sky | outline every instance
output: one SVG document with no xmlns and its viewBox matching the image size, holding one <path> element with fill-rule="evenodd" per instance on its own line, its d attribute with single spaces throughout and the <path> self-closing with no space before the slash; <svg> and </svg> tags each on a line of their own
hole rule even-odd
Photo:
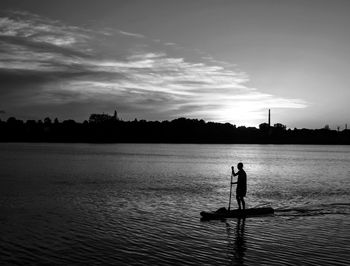
<svg viewBox="0 0 350 266">
<path fill-rule="evenodd" d="M 289 128 L 320 128 L 328 124 L 334 129 L 339 125 L 342 130 L 347 122 L 350 126 L 350 92 L 348 79 L 350 72 L 350 1 L 344 0 L 325 1 L 321 0 L 175 0 L 59 0 L 0 0 L 0 119 L 4 120 L 11 116 L 23 119 L 42 119 L 46 117 L 84 121 L 92 113 L 113 113 L 116 108 L 122 120 L 144 119 L 149 120 L 170 120 L 180 117 L 192 118 L 255 127 L 267 121 L 267 112 L 271 109 L 273 123 L 283 123 Z"/>
</svg>

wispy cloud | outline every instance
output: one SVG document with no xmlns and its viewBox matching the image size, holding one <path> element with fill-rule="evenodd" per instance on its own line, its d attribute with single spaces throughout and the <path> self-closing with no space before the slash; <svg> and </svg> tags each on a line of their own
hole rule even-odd
<svg viewBox="0 0 350 266">
<path fill-rule="evenodd" d="M 63 24 L 59 22 L 26 13 L 14 13 L 0 17 L 0 76 L 4 81 L 5 88 L 1 93 L 8 102 L 14 105 L 45 105 L 49 108 L 59 105 L 84 103 L 99 106 L 103 103 L 107 105 L 118 105 L 120 111 L 130 117 L 139 117 L 151 119 L 172 119 L 180 116 L 204 118 L 204 119 L 241 124 L 251 124 L 262 118 L 262 110 L 269 108 L 305 108 L 307 103 L 299 99 L 289 99 L 264 93 L 248 86 L 250 79 L 248 74 L 234 69 L 230 64 L 222 64 L 212 58 L 205 58 L 200 62 L 193 62 L 182 56 L 169 56 L 165 49 L 157 51 L 146 45 L 140 48 L 140 42 L 147 39 L 144 35 L 119 30 L 115 32 L 109 30 L 100 32 Z M 127 39 L 133 38 L 140 41 L 133 46 L 121 36 Z M 164 47 L 176 46 L 176 43 L 163 43 Z M 119 45 L 111 46 L 117 40 Z M 24 86 L 31 89 L 25 91 Z M 124 42 L 129 45 L 122 46 Z M 8 104 L 7 109 L 12 107 Z"/>
<path fill-rule="evenodd" d="M 127 36 L 139 38 L 144 38 L 145 36 L 141 34 L 136 33 L 132 33 L 120 30 L 119 29 L 119 33 L 124 35 Z"/>
<path fill-rule="evenodd" d="M 84 42 L 89 37 L 83 29 L 71 26 L 64 25 L 60 22 L 42 18 L 32 14 L 23 12 L 11 12 L 9 17 L 0 17 L 0 36 L 17 37 L 27 38 L 29 40 L 36 42 L 52 44 L 58 46 L 71 46 L 80 42 Z"/>
</svg>

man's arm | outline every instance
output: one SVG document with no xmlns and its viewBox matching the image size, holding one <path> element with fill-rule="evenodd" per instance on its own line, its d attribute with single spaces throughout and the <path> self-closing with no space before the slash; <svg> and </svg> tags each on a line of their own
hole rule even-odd
<svg viewBox="0 0 350 266">
<path fill-rule="evenodd" d="M 238 174 L 234 172 L 234 168 L 232 165 L 231 170 L 232 168 L 232 174 L 233 176 L 237 176 Z M 231 182 L 231 184 L 238 184 L 238 182 Z"/>
<path fill-rule="evenodd" d="M 237 176 L 239 174 L 237 173 L 239 172 L 235 173 L 234 168 L 233 166 L 231 167 L 233 176 Z"/>
</svg>

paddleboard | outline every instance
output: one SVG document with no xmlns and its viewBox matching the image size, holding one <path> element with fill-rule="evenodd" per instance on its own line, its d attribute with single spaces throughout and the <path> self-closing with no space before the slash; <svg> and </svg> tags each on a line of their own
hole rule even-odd
<svg viewBox="0 0 350 266">
<path fill-rule="evenodd" d="M 210 212 L 202 211 L 200 214 L 204 220 L 212 220 L 216 219 L 233 218 L 246 217 L 253 216 L 270 215 L 274 213 L 274 209 L 270 207 L 265 207 L 263 208 L 252 208 L 243 210 L 239 210 L 237 209 L 228 211 L 226 208 L 221 208 L 216 211 L 212 212 Z"/>
</svg>

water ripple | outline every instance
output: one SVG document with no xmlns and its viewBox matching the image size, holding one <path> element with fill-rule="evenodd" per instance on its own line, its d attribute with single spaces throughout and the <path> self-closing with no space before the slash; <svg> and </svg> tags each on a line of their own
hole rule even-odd
<svg viewBox="0 0 350 266">
<path fill-rule="evenodd" d="M 6 161 L 7 166 L 0 165 L 0 255 L 2 264 L 11 265 L 183 265 L 347 265 L 350 260 L 350 248 L 348 242 L 350 234 L 350 206 L 348 170 L 337 165 L 337 155 L 344 164 L 344 148 L 332 150 L 332 160 L 328 160 L 326 147 L 310 147 L 305 150 L 301 147 L 226 145 L 182 146 L 151 146 L 143 144 L 135 147 L 112 145 L 41 145 L 37 148 L 32 143 L 22 151 L 18 145 L 12 148 L 7 143 L 6 150 L 12 150 L 12 157 L 8 158 L 5 153 L 1 155 Z M 246 204 L 255 207 L 271 206 L 277 209 L 274 216 L 201 222 L 199 212 L 203 210 L 215 210 L 219 207 L 227 206 L 230 176 L 223 170 L 238 154 L 247 164 L 249 188 Z M 332 182 L 324 175 L 324 163 L 336 172 Z M 39 169 L 31 164 L 35 161 L 41 161 Z M 309 161 L 304 164 L 305 152 Z"/>
</svg>

